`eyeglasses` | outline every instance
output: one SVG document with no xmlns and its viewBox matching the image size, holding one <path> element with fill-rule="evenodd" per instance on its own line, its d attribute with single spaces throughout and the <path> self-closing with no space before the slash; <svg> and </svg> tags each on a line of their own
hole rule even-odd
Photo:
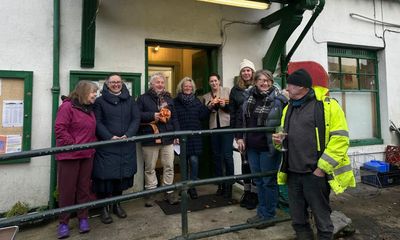
<svg viewBox="0 0 400 240">
<path fill-rule="evenodd" d="M 109 83 L 114 85 L 118 85 L 122 84 L 122 81 L 109 81 Z"/>
</svg>

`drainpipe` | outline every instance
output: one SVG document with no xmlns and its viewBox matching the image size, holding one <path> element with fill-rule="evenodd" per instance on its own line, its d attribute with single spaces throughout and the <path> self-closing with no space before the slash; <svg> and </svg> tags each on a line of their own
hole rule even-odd
<svg viewBox="0 0 400 240">
<path fill-rule="evenodd" d="M 53 19 L 53 85 L 51 89 L 52 93 L 52 129 L 51 146 L 55 148 L 55 138 L 54 125 L 59 104 L 60 87 L 59 80 L 59 76 L 60 66 L 59 67 L 60 60 L 60 0 L 53 0 L 53 12 L 54 10 Z M 57 165 L 54 154 L 51 156 L 50 173 L 50 178 L 49 201 L 49 208 L 51 209 L 55 208 L 55 198 L 54 194 L 56 189 L 56 179 L 57 175 L 56 173 Z"/>
<path fill-rule="evenodd" d="M 325 0 L 320 0 L 318 5 L 316 7 L 314 12 L 312 16 L 305 27 L 301 33 L 299 37 L 294 44 L 292 48 L 289 52 L 285 59 L 286 65 L 288 64 L 292 56 L 301 42 L 304 38 L 307 33 L 315 21 L 316 19 L 322 11 L 324 7 L 325 3 Z"/>
</svg>

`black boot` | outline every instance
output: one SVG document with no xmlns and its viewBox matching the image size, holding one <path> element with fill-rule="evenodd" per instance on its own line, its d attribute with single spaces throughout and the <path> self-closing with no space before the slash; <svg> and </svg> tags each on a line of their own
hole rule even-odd
<svg viewBox="0 0 400 240">
<path fill-rule="evenodd" d="M 126 218 L 127 216 L 126 212 L 122 208 L 120 205 L 120 203 L 116 203 L 118 204 L 114 204 L 113 207 L 113 213 L 119 217 L 120 218 Z"/>
<path fill-rule="evenodd" d="M 218 184 L 218 188 L 216 192 L 217 197 L 218 196 L 222 196 L 223 195 L 225 191 L 224 186 L 224 184 Z"/>
<path fill-rule="evenodd" d="M 194 188 L 190 188 L 189 190 L 188 188 L 188 193 L 191 199 L 197 199 L 198 197 L 197 190 Z"/>
<path fill-rule="evenodd" d="M 104 206 L 101 212 L 100 218 L 101 222 L 105 224 L 109 224 L 113 222 L 113 220 L 109 212 L 109 206 L 105 206 L 105 208 Z"/>
<path fill-rule="evenodd" d="M 228 183 L 226 183 L 225 186 L 225 190 L 223 194 L 223 197 L 226 199 L 232 199 L 232 184 Z"/>
<path fill-rule="evenodd" d="M 250 197 L 251 192 L 246 190 L 245 190 L 240 200 L 240 207 L 246 208 L 247 205 Z"/>
</svg>

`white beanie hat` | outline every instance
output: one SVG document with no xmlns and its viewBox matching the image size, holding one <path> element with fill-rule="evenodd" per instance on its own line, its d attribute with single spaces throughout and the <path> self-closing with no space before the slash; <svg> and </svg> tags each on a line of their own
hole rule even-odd
<svg viewBox="0 0 400 240">
<path fill-rule="evenodd" d="M 256 71 L 254 65 L 252 61 L 251 63 L 251 61 L 247 59 L 243 59 L 241 63 L 240 64 L 240 72 L 243 68 L 247 67 L 253 70 L 254 73 Z"/>
</svg>

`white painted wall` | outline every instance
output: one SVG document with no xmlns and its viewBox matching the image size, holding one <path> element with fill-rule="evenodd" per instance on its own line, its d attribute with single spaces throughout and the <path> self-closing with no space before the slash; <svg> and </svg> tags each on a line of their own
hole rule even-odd
<svg viewBox="0 0 400 240">
<path fill-rule="evenodd" d="M 0 14 L 1 18 L 0 30 L 1 34 L 0 41 L 0 70 L 21 70 L 34 72 L 33 87 L 32 130 L 32 149 L 45 148 L 50 146 L 51 133 L 50 129 L 51 123 L 51 111 L 52 61 L 52 46 L 53 42 L 52 29 L 53 22 L 52 15 L 52 5 L 53 1 L 49 0 L 36 1 L 22 0 L 17 1 L 9 0 L 1 0 Z M 49 163 L 50 157 L 33 158 L 30 163 L 6 165 L 0 165 L 0 212 L 7 211 L 16 201 L 23 201 L 28 203 L 32 206 L 47 205 L 49 188 Z"/>
<path fill-rule="evenodd" d="M 192 0 L 116 0 L 112 1 L 102 1 L 96 21 L 96 36 L 95 67 L 91 69 L 80 69 L 80 52 L 82 1 L 61 1 L 61 51 L 60 72 L 61 94 L 69 94 L 69 71 L 74 70 L 135 72 L 144 74 L 145 66 L 145 39 L 154 39 L 175 41 L 187 43 L 222 44 L 221 27 L 221 20 L 255 22 L 274 11 L 249 10 L 203 3 Z M 370 23 L 349 17 L 352 12 L 394 23 L 400 15 L 400 4 L 395 1 L 383 1 L 383 15 L 378 3 L 374 12 L 373 1 L 361 0 L 336 0 L 327 2 L 324 10 L 291 60 L 314 60 L 327 67 L 327 43 L 334 43 L 379 49 L 379 70 L 381 94 L 381 105 L 382 133 L 386 144 L 393 142 L 397 137 L 389 133 L 387 122 L 389 118 L 400 126 L 399 100 L 396 96 L 400 89 L 398 82 L 400 63 L 398 59 L 400 49 L 398 45 L 400 34 L 385 31 L 386 44 L 385 49 L 382 40 L 374 35 L 382 36 L 382 29 Z M 0 15 L 2 17 L 0 45 L 0 70 L 25 70 L 34 72 L 32 149 L 49 147 L 51 134 L 51 101 L 52 71 L 52 49 L 53 1 L 1 0 Z M 5 211 L 18 200 L 27 202 L 33 206 L 46 205 L 48 200 L 49 178 L 49 157 L 33 158 L 29 164 L 7 165 L 0 165 L 0 177 L 1 185 L 0 212 Z M 238 66 L 243 57 L 252 60 L 259 69 L 262 65 L 262 58 L 265 54 L 276 30 L 260 30 L 259 26 L 244 24 L 231 24 L 225 31 L 226 41 L 220 51 L 220 72 L 222 73 L 224 86 L 229 87 L 233 85 L 233 77 L 238 74 Z M 383 158 L 384 145 L 353 148 L 349 151 L 356 162 L 371 151 L 378 158 Z M 143 182 L 143 173 L 138 173 L 135 179 L 135 189 L 140 189 Z M 297 30 L 290 40 L 288 50 L 301 30 Z M 311 15 L 309 10 L 305 15 L 302 27 Z M 273 4 L 272 9 L 280 8 L 278 4 Z M 139 161 L 139 170 L 144 164 Z"/>
</svg>

